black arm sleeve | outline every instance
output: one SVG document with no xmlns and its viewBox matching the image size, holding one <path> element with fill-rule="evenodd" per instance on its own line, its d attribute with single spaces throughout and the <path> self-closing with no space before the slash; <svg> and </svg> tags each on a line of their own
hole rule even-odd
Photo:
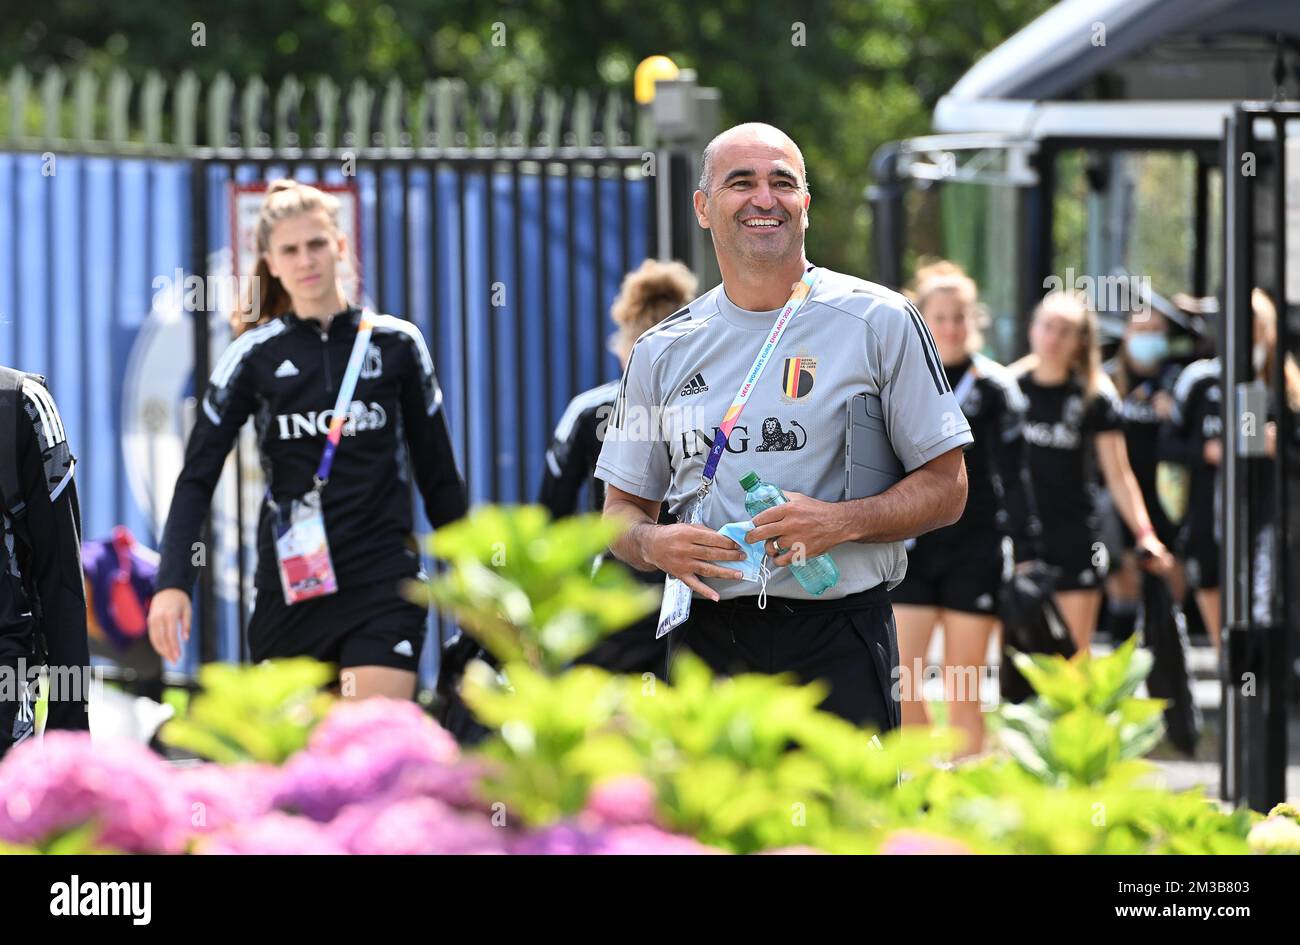
<svg viewBox="0 0 1300 945">
<path fill-rule="evenodd" d="M 423 349 L 423 340 L 411 337 L 411 351 L 413 356 L 404 370 L 401 395 L 405 434 L 413 465 L 415 482 L 423 499 L 426 515 L 431 525 L 436 528 L 462 518 L 468 510 L 467 489 L 458 469 L 442 402 L 442 398 L 427 350 Z"/>
<path fill-rule="evenodd" d="M 594 411 L 583 411 L 566 430 L 563 420 L 556 430 L 545 458 L 545 467 L 539 498 L 540 503 L 546 507 L 554 519 L 575 514 L 578 510 L 578 497 L 583 483 L 592 476 L 597 458 L 591 446 L 596 440 Z"/>
<path fill-rule="evenodd" d="M 27 386 L 24 390 L 24 408 L 18 419 L 21 478 L 27 507 L 26 528 L 31 544 L 31 572 L 41 611 L 41 630 L 45 639 L 51 676 L 51 698 L 48 704 L 46 727 L 53 729 L 89 730 L 86 697 L 90 682 L 86 606 L 80 551 L 80 514 L 73 474 L 75 465 L 57 409 L 48 391 Z"/>
<path fill-rule="evenodd" d="M 162 540 L 157 589 L 177 588 L 191 594 L 196 579 L 195 548 L 209 513 L 212 496 L 229 453 L 244 423 L 254 408 L 256 397 L 246 366 L 236 370 L 228 385 L 216 391 L 211 385 L 200 405 L 195 426 L 188 441 L 184 463 L 174 491 Z"/>
</svg>

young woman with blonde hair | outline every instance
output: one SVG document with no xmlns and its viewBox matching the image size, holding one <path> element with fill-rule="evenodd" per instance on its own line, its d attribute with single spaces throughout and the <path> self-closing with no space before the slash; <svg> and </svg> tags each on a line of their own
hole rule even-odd
<svg viewBox="0 0 1300 945">
<path fill-rule="evenodd" d="M 197 573 L 195 550 L 224 461 L 246 419 L 253 415 L 268 490 L 259 521 L 255 603 L 248 631 L 252 660 L 307 655 L 338 665 L 342 695 L 413 697 L 426 613 L 403 598 L 398 585 L 419 573 L 420 561 L 413 537 L 410 482 L 420 491 L 428 520 L 437 527 L 461 517 L 467 508 L 465 489 L 456 467 L 433 364 L 419 328 L 404 319 L 363 310 L 346 297 L 342 276 L 348 245 L 338 223 L 338 200 L 317 188 L 288 179 L 271 183 L 259 215 L 253 290 L 234 317 L 238 336 L 216 363 L 190 437 L 165 528 L 158 584 L 148 618 L 150 639 L 162 656 L 175 662 L 191 629 L 190 593 Z"/>
<path fill-rule="evenodd" d="M 1108 553 L 1101 539 L 1096 499 L 1098 467 L 1122 521 L 1134 535 L 1134 545 L 1144 567 L 1166 575 L 1173 559 L 1157 535 L 1128 459 L 1122 429 L 1121 404 L 1113 384 L 1102 370 L 1095 314 L 1080 294 L 1053 292 L 1044 297 L 1035 310 L 1029 334 L 1031 353 L 1011 367 L 1029 404 L 1024 436 L 1029 444 L 1029 463 L 1044 534 L 1044 561 L 1062 570 L 1055 598 L 1078 649 L 1089 647 L 1100 609 L 1102 585 L 1109 570 Z"/>
<path fill-rule="evenodd" d="M 950 723 L 966 735 L 965 754 L 979 752 L 983 739 L 983 714 L 979 688 L 991 633 L 997 628 L 998 591 L 1015 560 L 1028 561 L 1040 557 L 1039 532 L 1021 432 L 1025 408 L 1024 398 L 1009 371 L 978 352 L 982 344 L 976 283 L 951 262 L 938 262 L 919 269 L 910 296 L 933 336 L 947 379 L 976 439 L 965 453 L 968 484 L 967 504 L 959 522 L 926 534 L 909 543 L 907 576 L 891 593 L 897 627 L 901 673 L 900 698 L 903 724 L 929 724 L 922 688 L 924 659 L 934 627 L 942 624 L 944 635 L 944 686 Z M 1005 553 L 1003 537 L 1012 539 L 1011 559 Z"/>
</svg>

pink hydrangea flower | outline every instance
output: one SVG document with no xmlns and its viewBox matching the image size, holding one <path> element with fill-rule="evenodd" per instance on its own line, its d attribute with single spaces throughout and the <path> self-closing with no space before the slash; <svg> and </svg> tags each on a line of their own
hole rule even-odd
<svg viewBox="0 0 1300 945">
<path fill-rule="evenodd" d="M 886 855 L 970 855 L 974 852 L 961 842 L 947 838 L 912 830 L 900 830 L 889 836 L 882 845 L 880 852 Z"/>
<path fill-rule="evenodd" d="M 190 825 L 194 832 L 202 834 L 219 830 L 233 823 L 254 819 L 270 811 L 280 777 L 280 770 L 271 766 L 246 764 L 227 766 L 215 764 L 203 764 L 173 771 L 171 776 L 183 799 Z"/>
<path fill-rule="evenodd" d="M 449 734 L 421 712 L 413 703 L 384 698 L 338 704 L 314 731 L 305 750 L 292 757 L 282 769 L 282 779 L 273 804 L 323 822 L 331 819 L 343 808 L 354 803 L 426 795 L 438 797 L 464 807 L 476 801 L 474 789 L 479 772 L 476 766 L 459 765 L 459 748 Z"/>
<path fill-rule="evenodd" d="M 326 827 L 313 821 L 276 811 L 236 824 L 200 840 L 194 851 L 202 855 L 341 855 L 349 852 L 331 834 Z"/>
<path fill-rule="evenodd" d="M 419 743 L 433 759 L 443 764 L 454 764 L 459 758 L 459 748 L 454 738 L 411 701 L 385 698 L 371 698 L 357 701 L 342 701 L 335 705 L 310 736 L 308 749 L 323 754 L 336 754 L 351 746 L 388 741 L 410 741 Z"/>
<path fill-rule="evenodd" d="M 625 775 L 608 779 L 596 785 L 589 794 L 583 814 L 584 822 L 589 821 L 597 825 L 627 825 L 650 824 L 655 822 L 657 793 L 654 784 L 644 777 L 633 775 Z"/>
<path fill-rule="evenodd" d="M 564 822 L 532 833 L 521 838 L 512 845 L 511 852 L 516 855 L 685 855 L 720 854 L 724 851 L 702 845 L 692 838 L 665 832 L 651 824 L 605 827 L 592 830 L 584 828 L 573 822 Z"/>
<path fill-rule="evenodd" d="M 418 797 L 398 801 L 352 805 L 342 811 L 329 826 L 333 837 L 351 853 L 365 855 L 499 854 L 507 852 L 507 843 L 510 833 L 506 828 L 493 826 L 488 815 L 480 812 L 470 813 L 459 811 L 434 798 Z"/>
<path fill-rule="evenodd" d="M 92 821 L 99 823 L 97 845 L 132 853 L 176 853 L 184 850 L 190 814 L 164 762 L 144 745 L 123 739 L 92 745 L 89 733 L 55 731 L 15 747 L 0 765 L 0 842 L 36 845 Z"/>
</svg>

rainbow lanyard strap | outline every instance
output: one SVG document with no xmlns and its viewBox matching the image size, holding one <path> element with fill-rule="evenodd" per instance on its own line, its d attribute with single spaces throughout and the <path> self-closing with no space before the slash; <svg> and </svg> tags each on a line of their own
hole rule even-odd
<svg viewBox="0 0 1300 945">
<path fill-rule="evenodd" d="M 805 272 L 775 322 L 724 418 L 705 465 L 701 484 L 696 494 L 694 510 L 698 512 L 714 481 L 718 465 L 725 450 L 730 434 L 738 422 L 742 412 L 787 327 L 810 297 L 820 274 L 816 268 L 811 266 Z"/>
<path fill-rule="evenodd" d="M 363 309 L 359 321 L 357 334 L 339 390 L 332 419 L 319 465 L 314 478 L 316 491 L 320 490 L 328 481 L 336 451 L 341 440 L 344 424 L 350 417 L 351 400 L 363 365 L 373 328 L 373 313 L 368 309 Z"/>
</svg>

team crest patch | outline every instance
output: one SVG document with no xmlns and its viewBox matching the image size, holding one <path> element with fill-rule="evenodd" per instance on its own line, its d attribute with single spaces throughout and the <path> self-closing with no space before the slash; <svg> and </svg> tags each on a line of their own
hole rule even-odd
<svg viewBox="0 0 1300 945">
<path fill-rule="evenodd" d="M 817 364 L 816 358 L 799 357 L 784 358 L 782 374 L 782 398 L 789 402 L 801 400 L 809 395 L 813 388 Z"/>
</svg>

